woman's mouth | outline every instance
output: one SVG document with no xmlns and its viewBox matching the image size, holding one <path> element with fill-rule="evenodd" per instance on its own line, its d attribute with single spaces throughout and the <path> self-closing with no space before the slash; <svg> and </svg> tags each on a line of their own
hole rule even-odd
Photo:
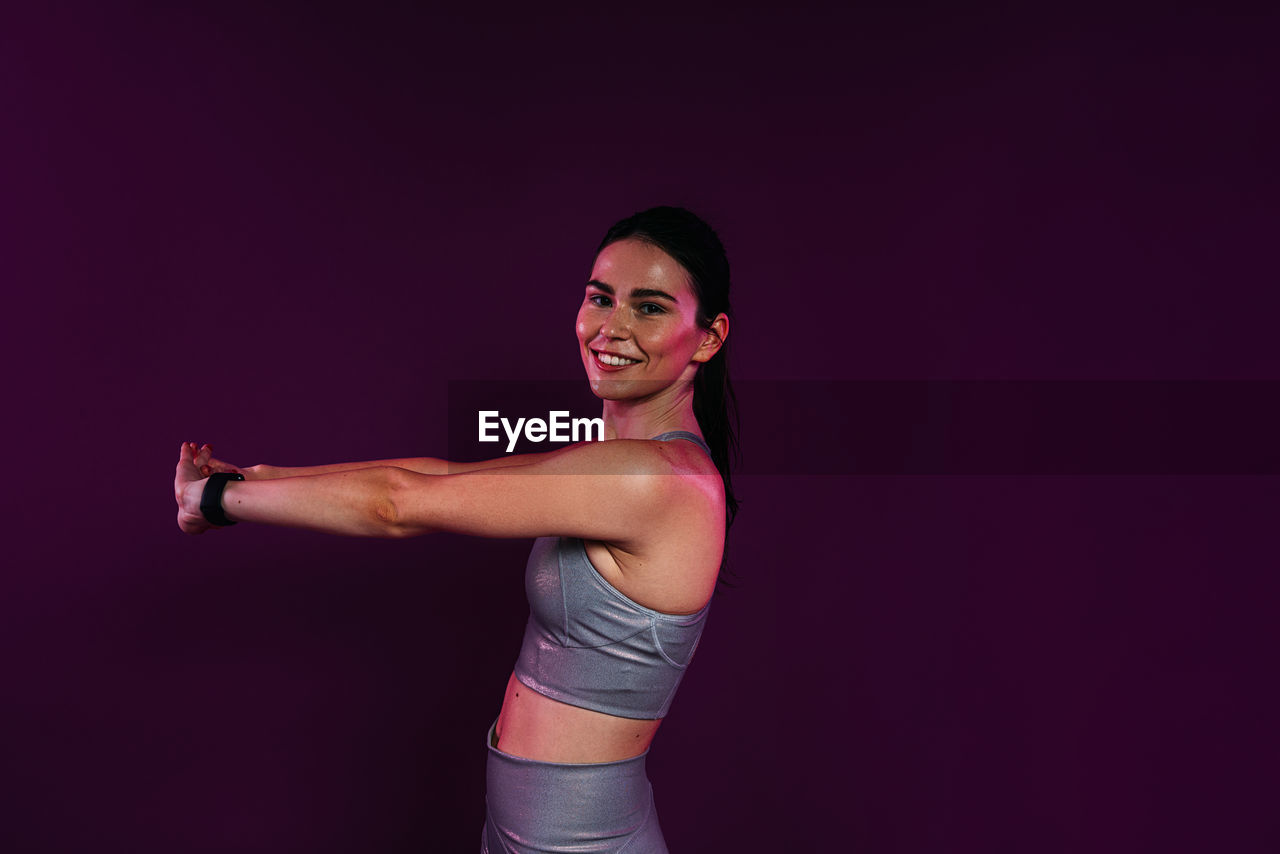
<svg viewBox="0 0 1280 854">
<path fill-rule="evenodd" d="M 597 365 L 603 368 L 614 370 L 627 367 L 639 363 L 640 360 L 617 356 L 600 352 L 593 349 L 592 353 Z"/>
</svg>

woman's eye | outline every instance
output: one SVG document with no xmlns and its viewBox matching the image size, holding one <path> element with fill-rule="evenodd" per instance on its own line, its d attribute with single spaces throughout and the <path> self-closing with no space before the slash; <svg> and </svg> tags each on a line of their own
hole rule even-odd
<svg viewBox="0 0 1280 854">
<path fill-rule="evenodd" d="M 609 298 L 607 296 L 600 294 L 595 294 L 588 297 L 588 301 L 597 306 L 602 307 L 607 307 Z"/>
<path fill-rule="evenodd" d="M 644 303 L 640 306 L 642 314 L 656 315 L 664 312 L 664 309 L 659 305 L 652 303 Z"/>
</svg>

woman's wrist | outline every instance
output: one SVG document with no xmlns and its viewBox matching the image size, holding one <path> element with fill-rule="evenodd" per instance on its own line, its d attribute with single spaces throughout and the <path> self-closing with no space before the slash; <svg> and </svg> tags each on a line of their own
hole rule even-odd
<svg viewBox="0 0 1280 854">
<path fill-rule="evenodd" d="M 208 515 L 203 512 L 202 505 L 205 494 L 209 486 L 210 478 L 206 477 L 199 480 L 190 482 L 184 489 L 183 498 L 183 509 L 191 515 L 198 516 L 206 521 L 213 527 L 224 527 L 224 525 L 211 522 Z M 224 518 L 231 518 L 225 516 L 226 496 L 227 491 L 235 483 L 235 479 L 231 479 L 226 483 L 218 485 L 219 500 L 218 507 L 223 509 Z M 241 472 L 248 479 L 247 470 L 242 468 Z"/>
<path fill-rule="evenodd" d="M 188 482 L 183 490 L 183 511 L 189 515 L 204 518 L 200 506 L 204 488 L 208 481 L 208 477 Z"/>
</svg>

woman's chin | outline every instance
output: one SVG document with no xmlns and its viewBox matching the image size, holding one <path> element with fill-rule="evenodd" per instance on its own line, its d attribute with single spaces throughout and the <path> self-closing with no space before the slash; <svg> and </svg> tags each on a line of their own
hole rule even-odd
<svg viewBox="0 0 1280 854">
<path fill-rule="evenodd" d="M 622 400 L 647 398 L 661 391 L 667 385 L 661 381 L 651 380 L 628 380 L 603 377 L 591 377 L 589 381 L 592 390 L 595 396 L 603 400 Z"/>
<path fill-rule="evenodd" d="M 593 378 L 589 382 L 593 393 L 600 400 L 618 400 L 625 399 L 630 396 L 627 386 L 631 385 L 625 381 L 607 379 Z"/>
</svg>

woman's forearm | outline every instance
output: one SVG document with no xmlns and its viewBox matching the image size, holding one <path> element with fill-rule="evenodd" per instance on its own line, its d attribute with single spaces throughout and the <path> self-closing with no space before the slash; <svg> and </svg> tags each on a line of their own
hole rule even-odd
<svg viewBox="0 0 1280 854">
<path fill-rule="evenodd" d="M 445 460 L 427 457 L 419 457 L 359 462 L 341 463 L 307 467 L 287 467 L 262 464 L 241 469 L 247 480 L 262 480 L 330 474 L 363 469 L 383 467 L 393 467 L 406 469 L 424 474 L 448 474 L 449 464 Z"/>
<path fill-rule="evenodd" d="M 241 469 L 247 480 L 265 480 L 322 475 L 373 468 L 388 467 L 403 469 L 422 474 L 435 475 L 457 474 L 469 471 L 527 464 L 542 455 L 534 454 L 523 454 L 471 462 L 452 462 L 443 459 L 427 457 L 403 458 L 361 462 L 341 463 L 308 467 L 287 467 L 262 464 Z"/>
<path fill-rule="evenodd" d="M 301 528 L 339 535 L 367 537 L 393 537 L 391 493 L 399 469 L 388 466 L 376 466 L 314 475 L 231 481 L 225 485 L 222 495 L 222 508 L 229 520 Z M 198 513 L 205 480 L 192 482 L 183 496 L 184 507 Z"/>
</svg>

